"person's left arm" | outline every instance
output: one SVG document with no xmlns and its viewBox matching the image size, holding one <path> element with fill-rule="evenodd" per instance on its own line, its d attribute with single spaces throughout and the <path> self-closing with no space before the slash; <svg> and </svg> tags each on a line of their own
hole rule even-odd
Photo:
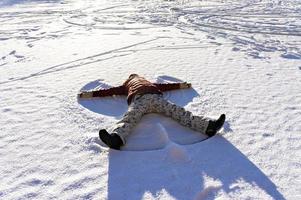
<svg viewBox="0 0 301 200">
<path fill-rule="evenodd" d="M 184 89 L 191 88 L 191 83 L 184 82 L 182 83 L 154 83 L 154 84 L 159 90 L 163 92 L 164 91 L 174 90 L 179 89 Z"/>
</svg>

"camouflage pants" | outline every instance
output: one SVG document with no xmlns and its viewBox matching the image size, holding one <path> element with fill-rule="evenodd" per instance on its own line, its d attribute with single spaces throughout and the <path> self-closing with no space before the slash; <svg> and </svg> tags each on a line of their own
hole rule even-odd
<svg viewBox="0 0 301 200">
<path fill-rule="evenodd" d="M 162 114 L 175 120 L 179 122 L 181 125 L 186 126 L 196 131 L 204 133 L 208 125 L 208 119 L 204 117 L 200 116 L 194 116 L 191 112 L 187 111 L 183 108 L 172 103 L 164 99 L 162 95 L 156 94 L 146 94 L 144 95 L 137 95 L 129 106 L 128 110 L 123 117 L 119 122 L 117 122 L 116 126 L 112 132 L 120 136 L 124 144 L 125 144 L 127 136 L 131 133 L 132 130 L 137 124 L 145 114 L 154 113 Z"/>
</svg>

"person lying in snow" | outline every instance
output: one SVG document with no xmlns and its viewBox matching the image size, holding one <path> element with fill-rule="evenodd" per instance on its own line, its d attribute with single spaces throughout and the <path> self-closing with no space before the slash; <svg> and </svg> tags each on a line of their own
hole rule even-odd
<svg viewBox="0 0 301 200">
<path fill-rule="evenodd" d="M 174 104 L 164 99 L 162 92 L 170 90 L 179 89 L 191 88 L 191 84 L 186 82 L 182 83 L 169 83 L 163 84 L 150 82 L 143 77 L 136 74 L 131 74 L 127 80 L 120 86 L 107 89 L 102 89 L 95 91 L 84 91 L 78 94 L 78 98 L 83 98 L 102 97 L 116 95 L 127 95 L 127 101 L 129 106 L 128 110 L 120 121 L 118 121 L 111 134 L 104 129 L 99 130 L 99 136 L 102 141 L 111 148 L 119 150 L 121 146 L 126 143 L 126 139 L 133 129 L 144 115 L 150 113 L 159 113 L 172 118 L 180 123 L 181 125 L 186 126 L 196 131 L 204 133 L 210 137 L 216 134 L 218 130 L 222 127 L 225 121 L 225 114 L 223 114 L 216 120 L 210 120 L 202 116 L 195 116 L 190 112 L 181 107 Z"/>
</svg>

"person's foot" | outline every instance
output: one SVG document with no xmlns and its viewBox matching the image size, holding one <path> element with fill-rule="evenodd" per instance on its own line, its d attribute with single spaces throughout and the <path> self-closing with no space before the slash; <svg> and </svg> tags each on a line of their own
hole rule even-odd
<svg viewBox="0 0 301 200">
<path fill-rule="evenodd" d="M 222 127 L 225 121 L 225 117 L 226 118 L 225 114 L 223 114 L 216 120 L 210 120 L 206 131 L 206 135 L 208 135 L 210 137 L 214 136 Z"/>
<path fill-rule="evenodd" d="M 101 129 L 99 132 L 99 136 L 102 141 L 109 147 L 113 149 L 120 150 L 120 148 L 123 144 L 122 140 L 121 140 L 120 136 L 116 135 L 118 134 L 112 133 L 114 134 L 109 134 L 105 129 Z"/>
</svg>

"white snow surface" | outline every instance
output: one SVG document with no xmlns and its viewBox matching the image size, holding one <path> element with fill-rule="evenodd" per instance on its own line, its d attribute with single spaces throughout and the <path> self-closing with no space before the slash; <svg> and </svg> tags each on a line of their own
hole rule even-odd
<svg viewBox="0 0 301 200">
<path fill-rule="evenodd" d="M 152 0 L 2 0 L 0 4 L 0 190 L 0 199 L 108 199 L 112 200 L 165 199 L 193 200 L 210 199 L 301 199 L 301 0 L 176 0 L 172 1 Z M 76 95 L 80 90 L 116 86 L 120 85 L 132 73 L 137 73 L 155 82 L 173 82 L 186 81 L 192 83 L 193 89 L 165 92 L 164 97 L 196 114 L 215 118 L 224 112 L 228 119 L 219 134 L 209 139 L 204 135 L 183 127 L 171 119 L 155 114 L 146 115 L 128 139 L 128 143 L 119 151 L 109 149 L 98 139 L 98 130 L 104 128 L 110 130 L 127 109 L 125 97 L 112 97 L 84 100 L 78 100 Z"/>
</svg>

